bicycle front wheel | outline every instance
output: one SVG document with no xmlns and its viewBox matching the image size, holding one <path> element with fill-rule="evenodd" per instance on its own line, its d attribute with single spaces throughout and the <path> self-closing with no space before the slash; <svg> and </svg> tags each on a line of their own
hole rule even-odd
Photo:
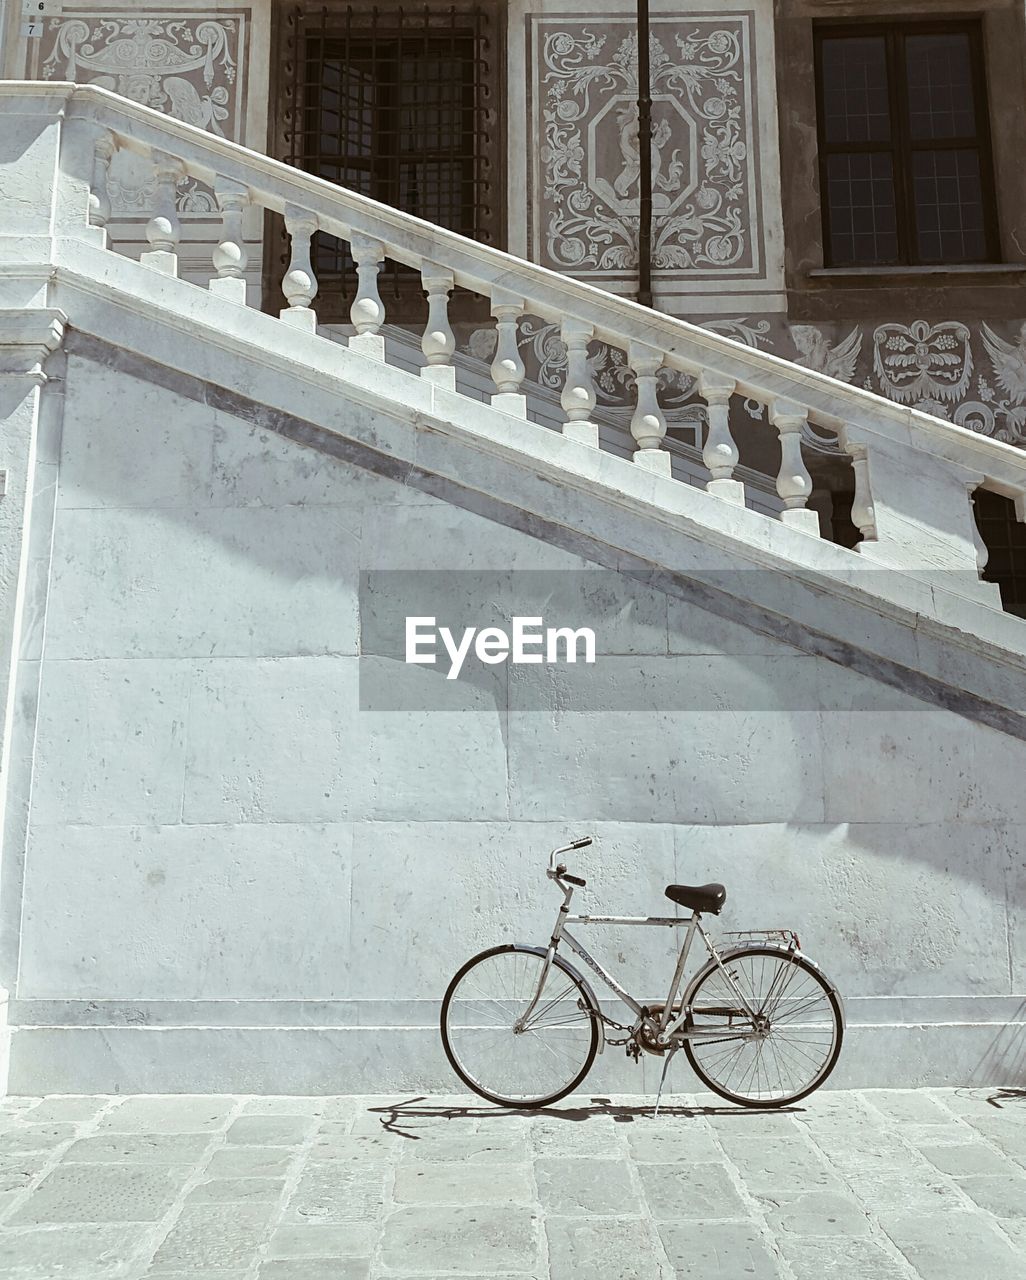
<svg viewBox="0 0 1026 1280">
<path fill-rule="evenodd" d="M 743 1106 L 767 1108 L 786 1106 L 808 1095 L 825 1081 L 837 1062 L 843 1038 L 843 1019 L 837 994 L 815 966 L 798 954 L 770 947 L 751 947 L 722 957 L 725 971 L 713 963 L 699 975 L 690 996 L 691 1016 L 684 1029 L 692 1034 L 684 1041 L 685 1054 L 699 1079 L 717 1095 Z M 739 999 L 740 990 L 755 1018 Z"/>
<path fill-rule="evenodd" d="M 552 1103 L 575 1089 L 590 1069 L 597 1051 L 600 1015 L 581 979 L 558 955 L 554 957 L 540 995 L 525 1022 L 520 1023 L 534 998 L 544 969 L 545 950 L 510 944 L 490 949 L 469 960 L 453 978 L 442 1002 L 441 1035 L 446 1055 L 454 1071 L 471 1090 L 490 1101 L 507 1107 L 536 1108 Z"/>
</svg>

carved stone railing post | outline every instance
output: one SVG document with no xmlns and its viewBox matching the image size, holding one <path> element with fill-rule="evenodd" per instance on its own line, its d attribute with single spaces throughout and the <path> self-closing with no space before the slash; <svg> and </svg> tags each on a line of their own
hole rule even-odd
<svg viewBox="0 0 1026 1280">
<path fill-rule="evenodd" d="M 777 491 L 784 504 L 780 519 L 784 523 L 819 537 L 820 526 L 818 513 L 807 506 L 813 488 L 812 479 L 803 459 L 801 449 L 802 433 L 807 421 L 808 411 L 801 406 L 788 401 L 775 401 L 771 407 L 771 419 L 779 434 L 781 453 L 781 463 L 776 484 Z"/>
<path fill-rule="evenodd" d="M 421 368 L 421 376 L 435 384 L 450 390 L 455 390 L 455 369 L 451 361 L 456 346 L 455 337 L 448 319 L 448 300 L 455 283 L 452 271 L 432 263 L 424 262 L 421 268 L 422 283 L 428 299 L 428 317 L 421 344 L 427 364 Z"/>
<path fill-rule="evenodd" d="M 504 412 L 523 418 L 527 417 L 526 396 L 519 392 L 526 370 L 519 353 L 518 338 L 518 323 L 524 309 L 524 300 L 497 289 L 492 295 L 491 313 L 496 318 L 496 350 L 490 371 L 497 390 L 491 397 L 492 406 Z"/>
<path fill-rule="evenodd" d="M 249 190 L 242 185 L 219 179 L 215 182 L 214 189 L 222 215 L 221 239 L 211 255 L 217 275 L 209 281 L 209 292 L 244 305 L 247 300 L 247 289 L 244 273 L 248 259 L 242 228 L 243 209 L 249 204 Z"/>
<path fill-rule="evenodd" d="M 729 429 L 730 400 L 736 389 L 736 383 L 731 379 L 703 372 L 699 379 L 699 393 L 706 403 L 707 429 L 703 452 L 703 460 L 712 477 L 706 484 L 707 491 L 722 499 L 740 506 L 745 506 L 744 484 L 734 478 L 734 471 L 739 460 L 739 451 Z"/>
<path fill-rule="evenodd" d="M 669 476 L 671 472 L 671 455 L 661 447 L 665 436 L 666 421 L 658 402 L 657 373 L 663 362 L 662 353 L 641 343 L 629 342 L 628 347 L 628 363 L 636 376 L 636 407 L 629 427 L 637 445 L 633 458 L 634 462 L 647 468 Z"/>
<path fill-rule="evenodd" d="M 180 236 L 180 223 L 177 213 L 177 185 L 184 175 L 184 166 L 178 158 L 155 150 L 153 156 L 156 172 L 157 184 L 154 215 L 146 225 L 146 235 L 151 247 L 151 251 L 140 254 L 140 262 L 167 275 L 178 276 L 178 248 Z"/>
<path fill-rule="evenodd" d="M 104 229 L 111 215 L 111 204 L 108 188 L 109 166 L 116 149 L 113 136 L 105 130 L 95 139 L 93 173 L 89 197 L 89 221 L 92 226 Z"/>
<path fill-rule="evenodd" d="M 318 285 L 311 261 L 311 239 L 317 228 L 317 219 L 313 214 L 298 206 L 287 205 L 284 212 L 285 225 L 290 237 L 291 246 L 289 267 L 281 287 L 289 306 L 280 311 L 280 317 L 288 323 L 315 333 L 317 324 L 316 313 L 311 304 L 317 292 Z"/>
<path fill-rule="evenodd" d="M 565 436 L 596 447 L 599 443 L 598 426 L 590 418 L 596 403 L 596 395 L 587 363 L 587 347 L 594 334 L 593 326 L 572 317 L 564 317 L 561 327 L 561 337 L 567 351 L 567 367 L 564 386 L 561 395 L 561 405 L 567 416 L 562 429 Z"/>
<path fill-rule="evenodd" d="M 853 445 L 850 450 L 854 474 L 855 488 L 851 514 L 852 521 L 861 532 L 864 540 L 875 540 L 877 536 L 875 514 L 870 481 L 868 451 L 864 445 Z"/>
<path fill-rule="evenodd" d="M 354 234 L 350 241 L 351 253 L 357 268 L 358 282 L 357 294 L 350 311 L 350 318 L 358 333 L 349 339 L 349 349 L 380 361 L 386 360 L 384 338 L 379 332 L 385 317 L 385 310 L 378 288 L 378 274 L 385 255 L 383 245 L 378 241 L 361 234 Z"/>
</svg>

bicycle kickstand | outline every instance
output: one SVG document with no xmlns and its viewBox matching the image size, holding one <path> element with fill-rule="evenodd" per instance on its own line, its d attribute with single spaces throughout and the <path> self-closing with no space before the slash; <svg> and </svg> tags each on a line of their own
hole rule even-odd
<svg viewBox="0 0 1026 1280">
<path fill-rule="evenodd" d="M 675 1042 L 670 1049 L 664 1060 L 654 1113 L 654 1118 L 658 1116 L 661 1096 L 670 1064 L 673 1058 L 680 1047 L 680 1042 Z"/>
</svg>

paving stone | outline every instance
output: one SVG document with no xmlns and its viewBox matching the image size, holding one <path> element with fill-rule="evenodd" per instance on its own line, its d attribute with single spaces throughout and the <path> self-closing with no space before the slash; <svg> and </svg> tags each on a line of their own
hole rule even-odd
<svg viewBox="0 0 1026 1280">
<path fill-rule="evenodd" d="M 259 1280 L 367 1280 L 370 1275 L 370 1262 L 366 1259 L 309 1259 L 296 1260 L 273 1260 L 262 1262 L 259 1271 Z"/>
<path fill-rule="evenodd" d="M 219 1269 L 198 1271 L 191 1269 L 187 1272 L 179 1271 L 171 1272 L 147 1270 L 145 1276 L 159 1276 L 161 1280 L 251 1280 L 252 1271 L 228 1270 Z"/>
<path fill-rule="evenodd" d="M 250 1098 L 243 1103 L 242 1115 L 291 1115 L 311 1117 L 319 1117 L 324 1114 L 334 1100 L 324 1096 L 274 1096 Z"/>
<path fill-rule="evenodd" d="M 871 1234 L 871 1226 L 868 1216 L 851 1193 L 827 1191 L 783 1192 L 776 1194 L 762 1194 L 757 1196 L 767 1222 L 774 1234 L 783 1232 L 806 1237 L 829 1236 L 857 1237 Z"/>
<path fill-rule="evenodd" d="M 974 1129 L 988 1141 L 1002 1150 L 1007 1156 L 1018 1164 L 1026 1166 L 1026 1129 L 1016 1121 L 1011 1122 L 1003 1115 L 990 1112 L 984 1115 L 967 1119 Z"/>
<path fill-rule="evenodd" d="M 966 1142 L 958 1145 L 954 1144 L 920 1148 L 920 1152 L 935 1168 L 947 1174 L 960 1177 L 982 1174 L 1013 1174 L 1017 1172 L 1016 1167 L 1009 1159 L 982 1142 Z"/>
<path fill-rule="evenodd" d="M 83 1165 L 58 1167 L 46 1175 L 27 1200 L 6 1221 L 6 1226 L 53 1223 L 58 1224 L 88 1222 L 101 1223 L 158 1221 L 172 1205 L 184 1180 L 183 1170 L 124 1164 L 120 1165 Z"/>
<path fill-rule="evenodd" d="M 285 1174 L 298 1155 L 298 1151 L 279 1148 L 265 1148 L 239 1146 L 221 1148 L 215 1150 L 205 1170 L 210 1177 L 260 1177 Z"/>
<path fill-rule="evenodd" d="M 346 1257 L 370 1257 L 378 1243 L 379 1229 L 375 1223 L 347 1223 L 324 1225 L 312 1224 L 279 1226 L 271 1237 L 266 1256 L 274 1259 Z"/>
<path fill-rule="evenodd" d="M 556 1156 L 574 1155 L 617 1158 L 626 1156 L 627 1129 L 632 1126 L 617 1124 L 607 1117 L 598 1116 L 575 1120 L 562 1120 L 551 1117 L 542 1117 L 530 1127 L 530 1138 L 534 1149 L 539 1155 Z"/>
<path fill-rule="evenodd" d="M 943 1214 L 881 1214 L 880 1222 L 883 1229 L 923 1280 L 960 1280 L 967 1275 L 967 1262 L 971 1260 L 970 1274 L 990 1280 L 1022 1280 L 1023 1257 L 989 1220 L 971 1212 Z"/>
<path fill-rule="evenodd" d="M 250 1178 L 233 1178 L 229 1179 L 213 1179 L 199 1184 L 188 1194 L 187 1203 L 235 1203 L 277 1201 L 280 1197 L 285 1186 L 284 1179 Z"/>
<path fill-rule="evenodd" d="M 129 1097 L 100 1120 L 101 1131 L 158 1134 L 163 1133 L 176 1134 L 208 1132 L 223 1129 L 237 1104 L 233 1098 L 178 1095 L 174 1096 Z"/>
<path fill-rule="evenodd" d="M 886 1212 L 914 1212 L 928 1215 L 948 1211 L 957 1212 L 966 1208 L 966 1202 L 954 1184 L 938 1175 L 923 1178 L 910 1169 L 897 1173 L 858 1173 L 846 1178 L 846 1184 L 865 1208 L 875 1213 Z"/>
<path fill-rule="evenodd" d="M 397 1158 L 406 1147 L 415 1145 L 420 1140 L 382 1131 L 376 1134 L 354 1136 L 347 1133 L 330 1131 L 323 1134 L 319 1132 L 310 1149 L 310 1158 L 344 1160 L 355 1162 L 389 1161 Z"/>
<path fill-rule="evenodd" d="M 79 1122 L 92 1120 L 112 1101 L 110 1097 L 101 1096 L 53 1097 L 44 1099 L 23 1114 L 25 1119 L 35 1123 Z"/>
<path fill-rule="evenodd" d="M 45 1161 L 45 1157 L 40 1159 L 40 1153 L 30 1153 L 25 1156 L 0 1156 L 0 1194 L 18 1191 L 25 1187 L 37 1174 Z"/>
<path fill-rule="evenodd" d="M 660 1223 L 658 1229 L 666 1253 L 678 1276 L 699 1277 L 705 1280 L 779 1280 L 780 1272 L 764 1238 L 755 1227 L 748 1224 L 696 1222 Z"/>
<path fill-rule="evenodd" d="M 953 1119 L 950 1125 L 902 1122 L 898 1131 L 902 1140 L 921 1150 L 924 1146 L 956 1145 L 963 1144 L 973 1139 L 976 1133 L 967 1123 L 959 1119 Z"/>
<path fill-rule="evenodd" d="M 380 1217 L 383 1211 L 385 1181 L 389 1166 L 377 1164 L 362 1166 L 327 1161 L 308 1163 L 303 1170 L 298 1184 L 287 1205 L 285 1221 L 312 1221 L 327 1222 L 372 1221 Z"/>
<path fill-rule="evenodd" d="M 24 1124 L 19 1123 L 0 1134 L 0 1155 L 18 1155 L 36 1152 L 50 1152 L 62 1144 L 74 1139 L 79 1131 L 75 1124 L 36 1125 L 28 1123 Z"/>
<path fill-rule="evenodd" d="M 1014 1175 L 979 1175 L 957 1178 L 958 1186 L 978 1205 L 998 1218 L 1026 1218 L 1026 1177 Z"/>
<path fill-rule="evenodd" d="M 205 1134 L 142 1134 L 138 1133 L 124 1134 L 113 1133 L 80 1139 L 72 1144 L 62 1155 L 62 1164 L 116 1164 L 193 1165 L 200 1161 L 210 1147 L 211 1137 Z"/>
<path fill-rule="evenodd" d="M 895 1280 L 909 1280 L 910 1272 L 905 1262 L 892 1256 L 878 1242 L 862 1239 L 831 1238 L 783 1238 L 778 1242 L 781 1252 L 790 1265 L 795 1280 Z"/>
<path fill-rule="evenodd" d="M 862 1095 L 870 1107 L 877 1110 L 888 1120 L 897 1122 L 908 1121 L 919 1123 L 944 1125 L 951 1123 L 951 1114 L 941 1103 L 924 1091 L 889 1090 L 885 1091 L 869 1090 Z"/>
<path fill-rule="evenodd" d="M 630 1174 L 628 1163 L 623 1160 L 595 1159 L 588 1157 L 541 1158 L 536 1161 L 535 1168 L 540 1201 L 545 1212 L 560 1215 L 639 1215 L 644 1211 Z"/>
<path fill-rule="evenodd" d="M 266 1147 L 302 1145 L 315 1129 L 316 1120 L 313 1116 L 279 1115 L 244 1115 L 233 1121 L 226 1131 L 226 1143 Z"/>
<path fill-rule="evenodd" d="M 382 1228 L 381 1261 L 385 1268 L 401 1275 L 433 1268 L 448 1272 L 458 1257 L 460 1269 L 490 1271 L 536 1272 L 540 1264 L 537 1215 L 527 1208 L 488 1206 L 451 1206 L 441 1213 L 433 1207 L 401 1207 L 386 1218 Z"/>
<path fill-rule="evenodd" d="M 782 1187 L 793 1189 L 835 1188 L 840 1184 L 837 1175 L 812 1145 L 800 1138 L 782 1139 L 754 1138 L 747 1141 L 737 1137 L 723 1137 L 722 1144 L 727 1155 L 737 1167 L 746 1187 L 753 1191 L 774 1191 Z"/>
<path fill-rule="evenodd" d="M 123 1263 L 131 1258 L 139 1246 L 139 1230 L 122 1226 L 82 1225 L 20 1231 L 4 1231 L 0 1239 L 0 1275 L 25 1280 L 61 1280 L 65 1277 L 104 1277 L 119 1274 Z"/>
<path fill-rule="evenodd" d="M 625 1131 L 631 1157 L 638 1163 L 665 1163 L 679 1159 L 691 1162 L 708 1162 L 722 1160 L 722 1153 L 711 1131 L 705 1125 L 691 1124 L 657 1127 L 650 1125 L 631 1125 Z"/>
<path fill-rule="evenodd" d="M 669 1165 L 645 1164 L 637 1168 L 649 1210 L 655 1219 L 664 1221 L 706 1219 L 744 1219 L 749 1211 L 722 1164 Z"/>
<path fill-rule="evenodd" d="M 662 1260 L 662 1247 L 650 1222 L 622 1218 L 565 1218 L 549 1217 L 545 1223 L 551 1280 L 669 1280 L 675 1274 Z"/>
<path fill-rule="evenodd" d="M 419 1161 L 402 1165 L 397 1169 L 393 1193 L 395 1200 L 400 1203 L 445 1205 L 452 1204 L 474 1205 L 481 1204 L 526 1204 L 535 1200 L 535 1191 L 529 1175 L 529 1166 L 507 1165 L 498 1166 Z"/>
<path fill-rule="evenodd" d="M 169 1271 L 245 1269 L 255 1261 L 260 1247 L 270 1235 L 273 1205 L 234 1205 L 229 1206 L 184 1208 L 155 1254 L 150 1270 L 152 1274 Z"/>
<path fill-rule="evenodd" d="M 521 1134 L 495 1135 L 490 1133 L 455 1137 L 426 1136 L 415 1142 L 410 1141 L 403 1147 L 404 1159 L 435 1162 L 454 1161 L 488 1164 L 525 1163 L 529 1158 L 529 1148 L 524 1138 Z"/>
</svg>

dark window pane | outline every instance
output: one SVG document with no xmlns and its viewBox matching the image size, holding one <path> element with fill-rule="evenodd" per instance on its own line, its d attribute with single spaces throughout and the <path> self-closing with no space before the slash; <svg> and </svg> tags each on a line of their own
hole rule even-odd
<svg viewBox="0 0 1026 1280">
<path fill-rule="evenodd" d="M 912 172 L 919 259 L 925 262 L 980 261 L 986 257 L 986 241 L 979 158 L 975 150 L 916 151 L 912 156 Z"/>
<path fill-rule="evenodd" d="M 883 37 L 826 38 L 822 43 L 822 63 L 824 112 L 823 131 L 828 142 L 838 142 L 887 141 L 890 137 L 889 100 L 886 63 L 886 49 Z"/>
<path fill-rule="evenodd" d="M 836 265 L 866 265 L 896 262 L 898 253 L 892 158 L 888 153 L 832 155 L 827 158 L 827 179 L 831 243 L 831 261 Z"/>
<path fill-rule="evenodd" d="M 910 135 L 915 140 L 975 138 L 975 108 L 969 38 L 966 32 L 937 34 L 908 35 L 905 40 L 905 61 L 907 77 Z"/>
</svg>

